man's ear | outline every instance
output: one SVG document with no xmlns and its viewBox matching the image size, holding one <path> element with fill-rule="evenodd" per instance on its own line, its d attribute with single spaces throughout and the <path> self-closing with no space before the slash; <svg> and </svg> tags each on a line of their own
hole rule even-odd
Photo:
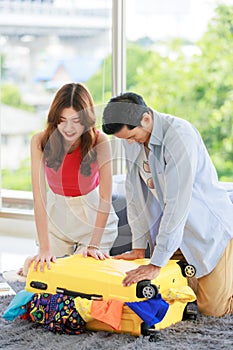
<svg viewBox="0 0 233 350">
<path fill-rule="evenodd" d="M 149 113 L 150 112 L 144 112 L 142 116 L 141 122 L 141 126 L 147 128 L 148 128 L 148 127 L 151 123 L 151 117 Z"/>
</svg>

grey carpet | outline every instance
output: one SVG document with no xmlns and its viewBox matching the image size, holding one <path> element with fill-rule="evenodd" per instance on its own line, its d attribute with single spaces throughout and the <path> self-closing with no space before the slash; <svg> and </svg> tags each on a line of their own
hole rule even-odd
<svg viewBox="0 0 233 350">
<path fill-rule="evenodd" d="M 90 332 L 80 335 L 56 335 L 31 322 L 19 319 L 19 318 L 12 322 L 7 321 L 2 318 L 2 314 L 12 299 L 12 295 L 7 297 L 0 297 L 0 349 L 15 350 L 30 350 L 34 349 L 55 350 L 65 349 L 70 350 L 98 350 L 102 349 L 111 350 L 139 350 L 143 349 L 148 350 L 185 350 L 189 349 L 194 350 L 212 350 L 233 349 L 233 316 L 227 316 L 219 319 L 211 317 L 207 317 L 199 316 L 196 321 L 183 321 L 166 329 L 159 331 L 155 340 L 152 343 L 148 337 L 135 337 L 124 334 L 118 334 L 103 332 Z M 18 282 L 10 283 L 13 289 L 17 292 L 24 289 L 24 284 Z"/>
</svg>

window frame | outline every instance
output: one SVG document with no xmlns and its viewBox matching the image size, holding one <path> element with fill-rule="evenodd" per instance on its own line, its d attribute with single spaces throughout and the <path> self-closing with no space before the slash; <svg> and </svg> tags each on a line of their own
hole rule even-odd
<svg viewBox="0 0 233 350">
<path fill-rule="evenodd" d="M 125 26 L 126 10 L 126 0 L 112 0 L 112 73 L 112 94 L 115 95 L 125 91 L 126 85 L 126 30 Z M 0 218 L 30 220 L 34 220 L 34 216 L 33 209 L 24 209 L 3 207 L 3 203 L 14 202 L 28 203 L 33 207 L 33 200 L 32 193 L 27 194 L 23 191 L 11 191 L 11 195 L 9 196 L 2 190 L 2 173 L 0 170 Z M 120 141 L 113 136 L 113 140 L 112 144 L 113 148 L 113 157 L 115 160 L 113 166 L 113 174 L 119 174 L 123 172 L 124 165 L 122 160 L 123 158 L 123 148 Z M 0 120 L 0 144 L 2 139 L 1 128 L 1 117 Z M 2 169 L 1 164 L 1 151 L 0 154 L 0 169 Z M 1 103 L 0 105 L 0 117 L 1 115 Z"/>
</svg>

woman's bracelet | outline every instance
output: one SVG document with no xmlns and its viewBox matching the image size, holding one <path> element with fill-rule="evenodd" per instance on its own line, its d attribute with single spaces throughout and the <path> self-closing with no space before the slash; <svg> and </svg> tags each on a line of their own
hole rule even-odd
<svg viewBox="0 0 233 350">
<path fill-rule="evenodd" d="M 89 244 L 87 247 L 87 248 L 91 248 L 98 249 L 99 251 L 99 246 L 93 244 Z"/>
</svg>

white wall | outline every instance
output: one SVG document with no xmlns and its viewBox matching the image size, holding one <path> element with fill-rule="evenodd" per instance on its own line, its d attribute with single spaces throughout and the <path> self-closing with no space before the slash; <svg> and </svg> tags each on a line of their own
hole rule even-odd
<svg viewBox="0 0 233 350">
<path fill-rule="evenodd" d="M 36 229 L 34 220 L 27 220 L 11 218 L 6 218 L 0 217 L 0 236 L 12 236 L 28 238 L 36 239 Z"/>
</svg>

